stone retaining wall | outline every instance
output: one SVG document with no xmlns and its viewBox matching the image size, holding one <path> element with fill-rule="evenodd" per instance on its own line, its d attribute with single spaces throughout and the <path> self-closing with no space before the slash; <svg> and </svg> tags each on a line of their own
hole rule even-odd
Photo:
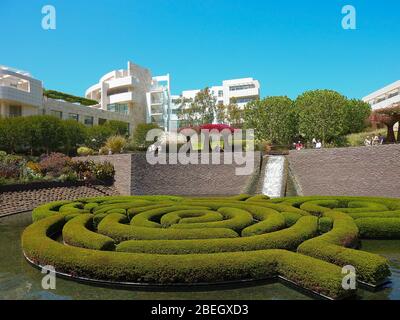
<svg viewBox="0 0 400 320">
<path fill-rule="evenodd" d="M 290 169 L 294 175 L 303 195 L 333 195 L 366 196 L 400 197 L 400 145 L 385 145 L 381 146 L 313 150 L 291 151 L 287 157 L 289 161 Z"/>
<path fill-rule="evenodd" d="M 198 196 L 221 195 L 233 195 L 242 193 L 246 191 L 252 179 L 252 175 L 244 176 L 240 176 L 236 175 L 235 170 L 238 166 L 234 164 L 221 164 L 217 165 L 209 164 L 205 165 L 199 164 L 198 165 L 192 164 L 184 165 L 182 164 L 152 165 L 147 162 L 145 153 L 135 153 L 131 154 L 83 157 L 77 158 L 81 160 L 90 159 L 96 161 L 110 161 L 114 166 L 116 171 L 115 180 L 115 186 L 119 193 L 126 195 L 153 195 L 157 194 L 178 195 Z M 255 152 L 255 170 L 259 170 L 260 164 L 260 152 Z"/>
</svg>

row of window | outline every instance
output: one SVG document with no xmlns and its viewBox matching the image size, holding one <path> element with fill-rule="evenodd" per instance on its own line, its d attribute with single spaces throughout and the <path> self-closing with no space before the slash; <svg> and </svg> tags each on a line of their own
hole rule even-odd
<svg viewBox="0 0 400 320">
<path fill-rule="evenodd" d="M 108 104 L 107 106 L 107 110 L 113 112 L 124 114 L 126 114 L 126 116 L 129 112 L 129 109 L 128 104 L 120 103 L 116 103 L 112 104 Z"/>
<path fill-rule="evenodd" d="M 397 91 L 392 93 L 387 96 L 382 97 L 377 99 L 378 100 L 375 100 L 373 104 L 376 104 L 389 99 L 394 97 L 400 95 L 400 91 Z"/>
<path fill-rule="evenodd" d="M 247 85 L 242 85 L 230 86 L 229 89 L 231 91 L 238 91 L 242 90 L 253 89 L 255 88 L 255 84 L 245 84 Z"/>
<path fill-rule="evenodd" d="M 84 117 L 83 120 L 84 124 L 88 126 L 93 126 L 94 122 L 94 117 L 92 116 L 82 116 Z M 62 111 L 52 110 L 50 111 L 50 115 L 51 115 L 60 119 L 63 119 L 63 115 Z M 68 119 L 79 121 L 80 117 L 80 115 L 75 113 L 68 113 Z M 99 124 L 100 122 L 100 120 L 104 120 L 103 119 L 99 119 Z"/>
</svg>

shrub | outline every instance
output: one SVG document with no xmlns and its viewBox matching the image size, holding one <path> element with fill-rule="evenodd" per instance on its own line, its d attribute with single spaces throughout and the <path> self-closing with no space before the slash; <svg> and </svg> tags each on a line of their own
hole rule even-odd
<svg viewBox="0 0 400 320">
<path fill-rule="evenodd" d="M 155 142 L 153 141 L 146 141 L 146 138 L 147 134 L 150 130 L 157 129 L 161 132 L 161 128 L 156 124 L 153 123 L 149 124 L 141 123 L 143 124 L 138 124 L 134 132 L 132 140 L 130 144 L 130 149 L 144 151 L 146 151 L 149 146 Z"/>
<path fill-rule="evenodd" d="M 115 171 L 114 167 L 110 162 L 104 161 L 106 162 L 99 163 L 95 163 L 91 168 L 97 180 L 102 181 L 107 183 L 111 183 L 114 181 Z"/>
<path fill-rule="evenodd" d="M 97 150 L 98 150 L 104 145 L 108 138 L 114 135 L 115 134 L 113 129 L 107 126 L 103 125 L 97 125 L 99 126 L 94 126 L 87 129 L 87 136 L 86 140 L 85 145 L 92 149 Z"/>
<path fill-rule="evenodd" d="M 353 294 L 352 290 L 345 291 L 341 286 L 342 277 L 340 268 L 330 264 L 312 258 L 281 250 L 265 250 L 249 252 L 233 252 L 209 255 L 198 255 L 192 254 L 176 256 L 166 255 L 131 254 L 122 254 L 115 252 L 92 250 L 71 246 L 64 246 L 60 243 L 51 239 L 47 236 L 62 231 L 66 221 L 66 214 L 61 214 L 40 221 L 27 228 L 22 235 L 22 245 L 25 255 L 33 262 L 53 265 L 59 272 L 103 280 L 156 283 L 190 283 L 205 282 L 212 283 L 244 279 L 264 279 L 280 275 L 310 290 L 316 291 L 333 298 L 343 298 Z M 85 239 L 85 245 L 97 245 L 98 241 Z M 79 224 L 68 228 L 76 228 L 73 233 L 79 239 Z"/>
<path fill-rule="evenodd" d="M 122 153 L 127 143 L 126 139 L 122 136 L 120 136 L 116 135 L 118 136 L 113 136 L 108 138 L 106 142 L 105 147 L 109 150 L 114 154 Z"/>
<path fill-rule="evenodd" d="M 77 150 L 78 157 L 79 156 L 87 156 L 92 155 L 96 152 L 90 148 L 86 147 L 79 147 Z"/>
<path fill-rule="evenodd" d="M 63 154 L 59 153 L 51 153 L 51 154 L 47 156 L 48 155 L 43 156 L 39 164 L 41 171 L 44 175 L 49 175 L 54 177 L 58 177 L 61 175 L 69 172 L 72 161 L 69 157 Z"/>
<path fill-rule="evenodd" d="M 49 98 L 58 100 L 62 100 L 73 103 L 78 103 L 82 105 L 89 106 L 98 104 L 98 102 L 94 100 L 88 99 L 81 97 L 79 97 L 61 92 L 53 90 L 44 90 L 43 95 Z"/>
<path fill-rule="evenodd" d="M 240 195 L 235 197 L 215 198 L 187 198 L 168 196 L 142 196 L 100 197 L 53 203 L 42 206 L 33 211 L 34 224 L 23 233 L 23 249 L 26 256 L 35 263 L 53 265 L 61 272 L 102 280 L 153 283 L 189 283 L 255 279 L 280 276 L 301 286 L 332 298 L 343 298 L 355 293 L 343 289 L 341 269 L 347 264 L 356 267 L 357 280 L 372 285 L 380 285 L 390 273 L 387 260 L 378 255 L 353 249 L 357 246 L 363 227 L 370 235 L 390 234 L 391 238 L 399 236 L 400 225 L 397 217 L 385 218 L 389 213 L 394 214 L 400 210 L 400 201 L 395 199 L 352 197 L 300 197 L 277 199 L 269 199 L 259 196 Z M 63 231 L 69 246 L 65 246 L 51 239 L 52 234 Z M 374 214 L 373 218 L 353 217 L 365 213 Z"/>
<path fill-rule="evenodd" d="M 65 120 L 61 122 L 64 129 L 65 137 L 64 144 L 64 149 L 67 154 L 74 153 L 80 145 L 84 144 L 87 138 L 87 129 L 85 125 L 77 121 L 73 120 Z"/>
<path fill-rule="evenodd" d="M 367 239 L 400 239 L 400 217 L 396 218 L 379 218 L 361 218 L 354 221 L 359 228 L 361 237 Z"/>
</svg>

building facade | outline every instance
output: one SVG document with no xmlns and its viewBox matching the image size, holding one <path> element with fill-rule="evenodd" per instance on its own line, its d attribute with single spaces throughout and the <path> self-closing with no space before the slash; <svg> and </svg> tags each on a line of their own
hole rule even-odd
<svg viewBox="0 0 400 320">
<path fill-rule="evenodd" d="M 399 80 L 374 92 L 363 98 L 363 101 L 369 103 L 371 106 L 373 111 L 388 108 L 400 103 L 400 80 Z"/>
<path fill-rule="evenodd" d="M 47 98 L 43 94 L 43 85 L 41 81 L 32 77 L 29 73 L 8 67 L 0 66 L 0 116 L 4 118 L 11 117 L 38 115 L 51 115 L 65 120 L 72 119 L 82 123 L 88 126 L 102 124 L 110 120 L 116 120 L 126 122 L 130 129 L 134 124 L 129 117 L 122 113 L 101 109 L 100 105 L 86 106 L 61 100 Z"/>
<path fill-rule="evenodd" d="M 33 78 L 29 73 L 19 70 L 3 66 L 0 66 L 0 117 L 11 117 L 35 115 L 39 113 L 43 106 L 43 95 L 42 82 Z"/>
<path fill-rule="evenodd" d="M 41 114 L 47 114 L 55 116 L 61 119 L 72 119 L 83 123 L 88 126 L 102 124 L 110 120 L 116 120 L 126 122 L 132 132 L 138 123 L 155 123 L 167 131 L 179 126 L 178 112 L 181 105 L 178 101 L 183 98 L 189 101 L 187 107 L 201 90 L 184 90 L 180 96 L 171 96 L 171 81 L 170 74 L 152 77 L 150 71 L 129 61 L 126 70 L 114 70 L 101 77 L 99 82 L 87 89 L 85 93 L 86 98 L 94 101 L 93 105 L 87 106 L 56 99 L 47 98 L 43 94 L 43 85 L 41 81 L 32 77 L 29 73 L 6 67 L 0 67 L 0 117 L 26 116 Z M 220 86 L 214 86 L 210 88 L 211 95 L 215 98 L 216 104 L 227 105 L 235 103 L 242 108 L 249 102 L 260 97 L 260 86 L 258 81 L 251 78 L 241 78 L 243 79 L 224 80 Z"/>
</svg>

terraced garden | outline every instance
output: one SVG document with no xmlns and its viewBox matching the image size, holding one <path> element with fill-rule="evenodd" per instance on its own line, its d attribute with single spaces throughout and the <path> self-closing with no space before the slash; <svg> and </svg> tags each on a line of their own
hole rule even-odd
<svg viewBox="0 0 400 320">
<path fill-rule="evenodd" d="M 38 266 L 53 265 L 60 274 L 102 283 L 125 284 L 177 285 L 210 284 L 236 281 L 269 279 L 278 277 L 327 298 L 340 299 L 356 296 L 356 290 L 345 290 L 342 285 L 342 267 L 350 265 L 355 267 L 358 282 L 373 287 L 380 286 L 390 275 L 388 260 L 378 255 L 358 250 L 359 239 L 400 239 L 400 200 L 384 198 L 340 197 L 296 197 L 271 200 L 263 196 L 240 195 L 226 198 L 189 198 L 166 196 L 103 197 L 54 202 L 37 208 L 33 212 L 34 223 L 25 230 L 22 236 L 22 247 L 25 257 L 32 263 Z"/>
</svg>

